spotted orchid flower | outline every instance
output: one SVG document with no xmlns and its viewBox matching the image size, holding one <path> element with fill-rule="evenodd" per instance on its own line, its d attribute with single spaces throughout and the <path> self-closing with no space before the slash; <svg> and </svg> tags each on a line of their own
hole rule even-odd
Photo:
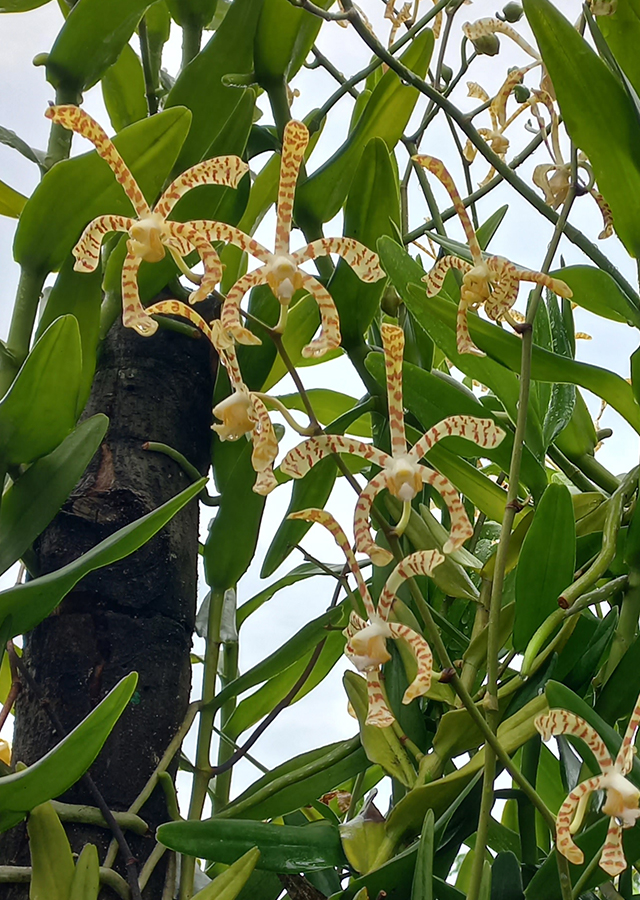
<svg viewBox="0 0 640 900">
<path fill-rule="evenodd" d="M 541 133 L 546 135 L 546 126 L 543 118 L 538 109 L 539 104 L 546 107 L 550 121 L 550 140 L 544 140 L 553 163 L 539 164 L 534 168 L 532 179 L 535 185 L 541 189 L 548 205 L 556 209 L 565 202 L 571 185 L 572 164 L 564 160 L 560 142 L 559 119 L 551 96 L 545 91 L 533 91 L 531 106 L 535 113 Z M 581 186 L 583 191 L 590 194 L 597 204 L 603 219 L 603 227 L 598 236 L 599 239 L 606 239 L 614 233 L 613 218 L 609 205 L 594 185 L 593 171 L 584 153 L 580 152 L 578 156 L 578 168 L 585 171 L 589 184 Z"/>
<path fill-rule="evenodd" d="M 404 693 L 402 703 L 406 704 L 429 691 L 433 675 L 433 662 L 431 649 L 425 639 L 409 627 L 402 624 L 388 621 L 399 588 L 406 579 L 418 575 L 428 575 L 445 559 L 437 550 L 419 551 L 410 555 L 397 565 L 387 580 L 375 607 L 365 581 L 345 533 L 331 514 L 320 509 L 306 509 L 289 515 L 290 519 L 319 523 L 329 531 L 344 554 L 354 577 L 369 621 L 364 620 L 355 612 L 351 613 L 349 624 L 343 633 L 347 639 L 345 653 L 358 670 L 366 674 L 369 700 L 366 724 L 384 727 L 396 721 L 386 702 L 380 680 L 381 666 L 392 658 L 385 647 L 388 639 L 402 639 L 407 643 L 417 662 L 417 675 Z"/>
<path fill-rule="evenodd" d="M 222 327 L 218 319 L 209 324 L 192 308 L 177 300 L 170 299 L 155 303 L 146 309 L 147 315 L 163 314 L 183 316 L 197 326 L 211 343 L 226 369 L 233 389 L 230 396 L 219 402 L 213 409 L 213 415 L 222 422 L 211 426 L 221 440 L 235 441 L 246 435 L 253 443 L 252 465 L 258 476 L 253 489 L 256 493 L 267 495 L 277 484 L 273 471 L 273 464 L 278 452 L 278 443 L 269 414 L 261 395 L 248 390 L 242 379 L 234 346 L 229 347 L 222 335 Z"/>
<path fill-rule="evenodd" d="M 467 22 L 462 26 L 462 30 L 466 38 L 472 42 L 480 40 L 489 35 L 493 35 L 502 34 L 508 37 L 537 62 L 541 62 L 541 57 L 537 50 L 530 45 L 509 23 L 495 17 L 487 17 L 476 20 L 474 23 Z"/>
<path fill-rule="evenodd" d="M 548 713 L 537 718 L 534 724 L 545 741 L 553 735 L 575 735 L 586 743 L 600 766 L 601 774 L 585 780 L 572 790 L 561 806 L 556 818 L 556 844 L 558 851 L 574 864 L 581 864 L 584 860 L 584 853 L 575 843 L 572 836 L 580 827 L 589 797 L 594 791 L 605 790 L 605 800 L 601 811 L 610 817 L 610 823 L 599 866 L 612 877 L 621 873 L 627 866 L 622 847 L 622 829 L 633 827 L 640 816 L 640 790 L 625 777 L 632 769 L 635 752 L 634 743 L 636 732 L 640 723 L 640 696 L 631 717 L 615 761 L 611 757 L 603 741 L 593 727 L 580 717 L 565 709 L 553 709 Z"/>
<path fill-rule="evenodd" d="M 88 224 L 73 250 L 76 261 L 74 269 L 81 272 L 92 272 L 97 268 L 103 239 L 111 231 L 128 233 L 127 250 L 122 272 L 123 325 L 134 329 L 144 336 L 151 336 L 158 326 L 140 303 L 137 282 L 138 270 L 142 261 L 157 262 L 163 259 L 168 249 L 182 272 L 200 285 L 190 296 L 192 303 L 205 299 L 221 279 L 222 268 L 217 254 L 204 234 L 192 223 L 181 223 L 167 220 L 175 204 L 187 192 L 198 185 L 216 184 L 234 187 L 248 170 L 247 164 L 237 156 L 218 157 L 198 163 L 177 177 L 162 195 L 153 208 L 149 206 L 129 169 L 112 142 L 98 123 L 81 108 L 70 106 L 50 106 L 45 115 L 56 123 L 83 136 L 94 144 L 98 153 L 109 165 L 133 206 L 137 217 L 113 215 L 99 216 Z M 182 259 L 196 249 L 206 269 L 201 278 L 190 272 Z"/>
<path fill-rule="evenodd" d="M 222 311 L 221 319 L 224 330 L 232 339 L 245 344 L 261 344 L 260 339 L 240 323 L 240 304 L 246 293 L 257 285 L 268 284 L 281 306 L 281 316 L 277 328 L 283 331 L 286 320 L 286 313 L 295 292 L 301 289 L 308 290 L 318 304 L 321 320 L 321 334 L 302 350 L 304 357 L 318 357 L 339 346 L 341 338 L 338 313 L 331 295 L 317 279 L 300 268 L 303 262 L 334 253 L 340 255 L 364 282 L 374 282 L 386 277 L 376 255 L 357 240 L 348 237 L 320 239 L 295 252 L 289 252 L 295 188 L 303 155 L 309 140 L 308 130 L 302 122 L 290 121 L 284 129 L 282 156 L 278 195 L 275 252 L 271 253 L 254 239 L 235 228 L 221 223 L 201 222 L 192 223 L 209 241 L 224 240 L 234 244 L 259 260 L 263 265 L 240 278 L 228 293 Z"/>
<path fill-rule="evenodd" d="M 515 68 L 510 71 L 495 97 L 492 100 L 482 86 L 475 82 L 467 82 L 468 96 L 479 100 L 484 104 L 489 104 L 488 109 L 492 128 L 479 128 L 478 133 L 489 145 L 495 154 L 504 161 L 510 145 L 509 140 L 505 133 L 511 125 L 529 106 L 528 102 L 523 103 L 507 118 L 506 109 L 508 99 L 516 85 L 521 84 L 525 73 L 540 63 L 535 62 L 523 68 Z M 474 161 L 477 154 L 477 148 L 468 140 L 464 150 L 465 159 L 470 163 Z M 492 165 L 485 177 L 480 183 L 480 187 L 486 185 L 496 172 Z"/>
<path fill-rule="evenodd" d="M 400 327 L 384 323 L 381 328 L 385 355 L 391 446 L 392 453 L 388 454 L 373 445 L 338 435 L 325 435 L 309 439 L 291 450 L 281 463 L 281 470 L 294 478 L 302 478 L 312 466 L 331 453 L 346 453 L 361 456 L 382 470 L 371 479 L 360 495 L 355 509 L 354 528 L 357 550 L 369 555 L 374 564 L 382 566 L 392 561 L 392 555 L 374 542 L 370 529 L 369 518 L 374 499 L 381 490 L 387 488 L 393 496 L 401 500 L 408 515 L 411 502 L 425 483 L 434 487 L 446 502 L 451 518 L 450 536 L 443 549 L 446 554 L 458 550 L 471 535 L 473 530 L 457 491 L 451 482 L 436 471 L 419 462 L 433 445 L 446 436 L 459 436 L 471 441 L 480 447 L 494 447 L 503 439 L 504 433 L 492 420 L 460 415 L 448 417 L 429 429 L 408 452 L 407 447 L 402 398 L 402 363 L 405 335 Z"/>
<path fill-rule="evenodd" d="M 451 176 L 441 161 L 430 156 L 420 155 L 412 158 L 418 163 L 438 177 L 449 193 L 466 235 L 473 263 L 452 255 L 441 258 L 423 279 L 427 284 L 427 296 L 434 296 L 440 291 L 446 275 L 452 267 L 463 272 L 458 309 L 456 334 L 458 352 L 482 356 L 486 355 L 473 343 L 468 329 L 467 312 L 483 306 L 488 316 L 495 321 L 505 319 L 513 325 L 517 325 L 509 312 L 517 298 L 520 280 L 543 285 L 562 297 L 571 298 L 572 292 L 567 283 L 543 273 L 519 268 L 505 258 L 496 256 L 484 257 L 469 217 Z"/>
</svg>

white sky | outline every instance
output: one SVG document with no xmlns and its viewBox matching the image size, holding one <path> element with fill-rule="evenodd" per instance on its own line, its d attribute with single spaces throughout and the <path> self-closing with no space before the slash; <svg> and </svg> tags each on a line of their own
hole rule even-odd
<svg viewBox="0 0 640 900">
<path fill-rule="evenodd" d="M 57 3 L 53 2 L 23 15 L 0 15 L 0 124 L 17 132 L 25 141 L 38 148 L 46 147 L 49 124 L 42 115 L 54 92 L 44 79 L 44 69 L 31 65 L 33 56 L 49 49 L 63 21 Z M 261 762 L 270 767 L 295 754 L 331 741 L 351 736 L 356 728 L 346 712 L 346 700 L 340 681 L 345 661 L 306 699 L 284 712 L 251 751 Z M 328 579 L 316 579 L 279 593 L 242 627 L 241 670 L 245 670 L 271 652 L 305 623 L 325 610 L 334 587 Z M 477 204 L 481 222 L 503 203 L 509 203 L 509 212 L 490 248 L 528 268 L 540 268 L 552 227 L 510 189 L 502 186 Z M 577 309 L 576 328 L 590 333 L 594 340 L 578 342 L 579 359 L 613 369 L 628 379 L 628 358 L 639 342 L 633 329 L 604 320 Z M 525 54 L 503 37 L 501 54 L 476 61 L 458 89 L 456 99 L 464 109 L 472 109 L 478 102 L 466 98 L 465 80 L 479 81 L 491 95 L 503 82 L 507 67 L 526 63 Z M 355 34 L 333 23 L 325 23 L 317 44 L 343 73 L 350 75 L 369 63 L 370 53 Z M 638 460 L 638 439 L 614 411 L 607 409 L 601 423 L 616 431 L 600 452 L 599 459 L 617 473 L 626 470 Z M 243 602 L 265 586 L 258 574 L 265 550 L 287 506 L 289 490 L 283 487 L 269 497 L 256 561 L 239 585 L 239 602 Z M 10 252 L 16 222 L 0 217 L 0 335 L 6 333 L 19 272 Z M 360 397 L 363 389 L 348 364 L 342 359 L 302 371 L 305 386 L 332 386 Z M 301 92 L 292 109 L 295 116 L 302 117 L 335 89 L 336 83 L 325 71 L 302 71 L 293 83 Z M 38 182 L 38 169 L 10 148 L 0 145 L 0 179 L 28 195 Z M 344 139 L 353 101 L 348 95 L 334 109 L 311 160 L 310 169 L 316 168 Z M 577 201 L 571 218 L 594 242 L 602 224 L 598 211 L 590 197 Z M 451 161 L 453 146 L 448 128 L 438 119 L 420 149 Z M 317 525 L 305 543 L 322 560 L 343 561 L 331 539 Z M 636 283 L 635 266 L 615 237 L 599 244 L 632 283 Z M 348 527 L 354 503 L 346 487 L 338 486 L 329 506 Z M 501 4 L 493 0 L 477 0 L 458 14 L 458 23 L 494 14 Z M 383 3 L 378 0 L 360 0 L 360 4 L 381 37 L 388 33 L 389 23 L 382 20 Z M 86 93 L 84 107 L 111 131 L 98 86 Z M 411 228 L 420 224 L 428 214 L 421 193 L 411 190 Z M 258 773 L 244 760 L 234 772 L 234 792 L 243 789 Z M 179 35 L 174 33 L 165 53 L 164 66 L 175 73 L 180 59 Z M 585 257 L 565 238 L 559 248 L 568 264 L 585 263 Z M 514 153 L 532 137 L 517 124 L 509 133 Z M 258 235 L 269 245 L 273 228 L 273 216 L 267 218 Z M 475 184 L 483 178 L 488 167 L 480 158 L 472 170 Z M 578 15 L 580 0 L 562 0 L 563 12 Z M 72 153 L 86 152 L 89 144 L 75 136 Z M 299 563 L 299 555 L 294 553 L 274 579 Z M 453 221 L 447 226 L 450 236 L 463 240 L 461 229 Z M 535 163 L 529 160 L 518 172 L 529 180 Z M 449 59 L 455 69 L 459 41 L 452 41 Z M 593 413 L 598 413 L 599 399 L 586 396 Z M 419 121 L 425 101 L 420 99 L 413 119 Z M 451 205 L 437 184 L 435 190 L 444 205 Z M 398 153 L 402 172 L 407 159 L 403 148 Z M 327 234 L 338 233 L 339 221 L 325 229 Z M 289 392 L 293 388 L 283 380 L 278 392 Z M 450 164 L 461 186 L 460 166 Z M 548 162 L 544 147 L 535 162 Z M 517 28 L 526 36 L 528 29 L 524 21 Z M 428 7 L 429 0 L 422 0 L 422 11 Z M 294 442 L 288 435 L 285 449 Z"/>
</svg>

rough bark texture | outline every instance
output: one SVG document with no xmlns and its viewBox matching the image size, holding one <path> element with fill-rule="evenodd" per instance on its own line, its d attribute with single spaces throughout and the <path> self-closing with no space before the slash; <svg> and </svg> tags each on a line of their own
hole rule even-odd
<svg viewBox="0 0 640 900">
<path fill-rule="evenodd" d="M 141 550 L 116 565 L 85 578 L 52 616 L 25 638 L 25 658 L 34 679 L 68 731 L 78 724 L 122 677 L 134 669 L 140 674 L 137 691 L 91 771 L 110 808 L 124 811 L 140 792 L 185 716 L 190 687 L 190 651 L 196 600 L 198 519 L 197 503 L 193 502 Z M 156 508 L 188 485 L 190 479 L 166 456 L 141 450 L 145 440 L 161 441 L 177 449 L 204 474 L 210 463 L 211 405 L 214 361 L 207 340 L 196 340 L 165 330 L 146 340 L 116 324 L 105 342 L 86 415 L 102 412 L 110 417 L 110 427 L 103 445 L 60 514 L 39 540 L 37 554 L 41 574 L 60 568 L 122 526 Z M 36 697 L 24 690 L 17 703 L 14 758 L 32 764 L 59 741 Z M 155 827 L 167 818 L 163 795 L 158 790 L 140 813 L 150 825 L 148 836 L 127 835 L 134 853 L 142 863 L 153 847 Z M 23 825 L 2 837 L 0 856 L 4 864 L 29 865 L 28 845 Z M 112 835 L 105 830 L 71 826 L 68 831 L 74 851 L 88 841 L 98 844 L 101 860 Z M 28 885 L 0 886 L 1 900 L 28 900 Z M 162 894 L 164 866 L 160 865 L 143 896 L 157 900 Z M 62 798 L 66 802 L 95 804 L 79 783 Z M 112 892 L 104 889 L 100 898 L 113 898 Z M 120 859 L 117 868 L 124 874 Z"/>
</svg>

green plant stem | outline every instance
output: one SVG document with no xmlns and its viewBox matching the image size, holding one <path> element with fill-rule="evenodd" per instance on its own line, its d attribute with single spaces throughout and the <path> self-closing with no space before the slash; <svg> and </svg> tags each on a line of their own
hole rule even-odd
<svg viewBox="0 0 640 900">
<path fill-rule="evenodd" d="M 142 445 L 142 449 L 146 451 L 162 453 L 175 461 L 192 481 L 200 480 L 202 476 L 195 466 L 187 460 L 185 456 L 175 449 L 164 443 L 147 441 Z M 205 488 L 198 496 L 198 500 L 207 506 L 216 507 L 220 505 L 220 496 L 210 496 Z"/>
<path fill-rule="evenodd" d="M 628 583 L 628 589 L 622 600 L 619 618 L 605 670 L 604 681 L 608 679 L 634 640 L 637 634 L 640 615 L 640 572 L 632 568 L 629 574 Z"/>
<path fill-rule="evenodd" d="M 609 494 L 613 494 L 619 486 L 620 480 L 610 472 L 593 456 L 589 454 L 585 454 L 574 461 L 577 467 L 589 478 Z"/>
<path fill-rule="evenodd" d="M 286 81 L 284 76 L 272 85 L 268 87 L 267 91 L 271 108 L 278 134 L 281 140 L 283 139 L 284 130 L 291 117 Z"/>
<path fill-rule="evenodd" d="M 52 804 L 61 821 L 66 822 L 99 826 L 107 829 L 110 827 L 97 807 L 64 803 L 52 799 Z M 113 811 L 112 816 L 123 830 L 128 830 L 140 835 L 147 833 L 149 829 L 147 823 L 140 817 L 131 813 Z"/>
<path fill-rule="evenodd" d="M 446 112 L 482 155 L 509 184 L 540 213 L 557 227 L 561 221 L 561 231 L 599 267 L 613 277 L 635 307 L 640 307 L 640 296 L 601 250 L 581 232 L 566 221 L 566 217 L 552 209 L 537 192 L 519 177 L 490 147 L 481 137 L 470 121 L 453 103 L 405 66 L 386 49 L 369 30 L 350 0 L 344 0 L 344 7 L 355 30 L 374 53 L 407 83 L 413 86 L 430 99 L 440 108 Z"/>
<path fill-rule="evenodd" d="M 581 492 L 592 492 L 598 489 L 577 466 L 570 460 L 552 443 L 547 450 L 547 455 L 555 464 L 572 482 Z"/>
<path fill-rule="evenodd" d="M 157 843 L 147 858 L 141 871 L 139 877 L 139 886 L 141 891 L 143 891 L 147 884 L 151 875 L 158 864 L 161 860 L 168 848 L 158 843 Z"/>
<path fill-rule="evenodd" d="M 148 112 L 150 116 L 158 112 L 158 99 L 156 89 L 156 78 L 154 74 L 151 62 L 151 56 L 146 22 L 146 18 L 144 15 L 139 23 L 138 30 L 143 71 Z"/>
<path fill-rule="evenodd" d="M 156 768 L 149 778 L 145 786 L 126 812 L 130 814 L 137 813 L 151 795 L 157 784 L 159 775 L 166 770 L 179 750 L 184 739 L 191 728 L 199 709 L 199 703 L 192 703 L 188 708 L 185 717 L 178 731 L 168 746 Z M 106 855 L 104 865 L 109 868 L 115 861 L 117 850 L 117 842 L 113 839 Z"/>
<path fill-rule="evenodd" d="M 491 587 L 491 583 L 488 579 L 483 579 L 480 592 L 480 600 L 476 608 L 474 622 L 470 640 L 470 644 L 483 631 L 487 624 L 488 620 L 489 607 Z M 460 681 L 470 693 L 473 689 L 474 684 L 479 668 L 479 663 L 474 660 L 464 659 L 460 677 Z"/>
<path fill-rule="evenodd" d="M 128 884 L 119 874 L 108 868 L 100 867 L 99 872 L 100 883 L 108 887 L 124 900 L 130 900 L 131 894 Z M 0 884 L 5 883 L 28 883 L 31 881 L 32 871 L 32 867 L 12 866 L 0 866 Z"/>
<path fill-rule="evenodd" d="M 191 23 L 187 23 L 181 27 L 183 33 L 182 42 L 182 70 L 197 56 L 200 51 L 203 30 L 202 26 Z"/>
<path fill-rule="evenodd" d="M 599 864 L 601 853 L 601 849 L 593 856 L 575 884 L 572 891 L 572 900 L 577 900 L 585 890 Z"/>
<path fill-rule="evenodd" d="M 224 643 L 223 650 L 222 681 L 222 688 L 238 677 L 238 659 L 239 645 L 237 640 Z M 228 804 L 230 795 L 231 781 L 233 769 L 229 768 L 216 776 L 215 780 L 213 802 L 213 813 L 217 813 Z M 237 698 L 232 696 L 221 708 L 220 727 L 224 735 L 224 729 L 236 708 Z M 221 767 L 233 754 L 234 748 L 222 739 L 219 744 L 217 766 Z"/>
<path fill-rule="evenodd" d="M 195 763 L 195 772 L 193 780 L 191 799 L 188 816 L 189 820 L 197 820 L 201 818 L 211 773 L 210 750 L 213 723 L 216 711 L 215 706 L 212 702 L 215 696 L 215 691 L 221 642 L 220 637 L 220 630 L 224 600 L 224 591 L 212 591 L 210 601 L 201 703 L 203 707 L 200 714 Z M 180 900 L 188 900 L 192 897 L 195 866 L 195 858 L 182 855 L 182 863 L 179 896 Z"/>
<path fill-rule="evenodd" d="M 23 268 L 21 272 L 6 347 L 7 352 L 0 355 L 0 396 L 4 396 L 28 354 L 39 302 L 46 273 L 33 273 Z"/>
<path fill-rule="evenodd" d="M 412 159 L 411 163 L 413 167 L 433 220 L 437 233 L 446 237 L 446 231 L 430 184 L 424 168 Z M 411 158 L 419 152 L 417 145 L 406 138 L 403 142 Z"/>
<path fill-rule="evenodd" d="M 48 145 L 44 161 L 44 168 L 47 172 L 54 164 L 69 157 L 73 135 L 72 131 L 57 123 L 52 123 L 50 130 Z M 81 96 L 76 90 L 61 86 L 56 89 L 55 105 L 78 105 L 81 101 Z"/>
</svg>

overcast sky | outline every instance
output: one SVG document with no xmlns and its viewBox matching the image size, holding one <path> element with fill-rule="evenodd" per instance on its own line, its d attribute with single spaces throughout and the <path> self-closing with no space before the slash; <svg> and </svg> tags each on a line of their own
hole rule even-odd
<svg viewBox="0 0 640 900">
<path fill-rule="evenodd" d="M 45 80 L 44 69 L 32 66 L 33 56 L 49 49 L 63 20 L 55 1 L 22 15 L 0 15 L 0 124 L 17 132 L 29 145 L 45 148 L 50 124 L 42 116 L 54 92 Z M 282 714 L 277 723 L 260 740 L 252 752 L 269 767 L 298 752 L 354 734 L 354 724 L 346 712 L 346 701 L 340 682 L 345 661 L 307 698 Z M 326 607 L 333 589 L 328 579 L 318 579 L 280 593 L 242 626 L 241 667 L 245 671 Z M 498 189 L 478 204 L 481 221 L 503 203 L 509 203 L 509 212 L 490 248 L 522 265 L 539 269 L 552 228 L 507 187 Z M 591 334 L 594 340 L 578 342 L 579 359 L 612 368 L 628 379 L 628 357 L 638 344 L 635 330 L 576 310 L 576 327 Z M 368 63 L 369 51 L 352 31 L 329 22 L 324 25 L 317 45 L 347 76 Z M 613 427 L 616 436 L 601 450 L 598 458 L 615 472 L 627 471 L 638 459 L 638 438 L 613 410 L 606 411 L 601 425 Z M 266 585 L 258 577 L 261 559 L 288 504 L 288 490 L 285 486 L 270 497 L 256 561 L 239 586 L 239 602 L 243 602 Z M 18 275 L 10 250 L 16 223 L 0 216 L 0 333 L 6 334 Z M 526 64 L 527 56 L 504 37 L 499 56 L 477 60 L 467 77 L 482 84 L 492 95 L 502 83 L 508 66 Z M 294 82 L 300 93 L 292 112 L 300 118 L 336 88 L 335 82 L 322 70 L 302 71 Z M 303 381 L 308 387 L 333 385 L 358 397 L 363 390 L 346 362 L 339 360 L 303 371 Z M 28 195 L 39 181 L 37 168 L 11 149 L 0 144 L 0 179 Z M 311 171 L 344 140 L 353 101 L 347 96 L 335 107 L 311 160 Z M 601 228 L 601 219 L 593 201 L 588 196 L 576 202 L 572 218 L 594 241 Z M 452 140 L 445 124 L 437 120 L 421 150 L 451 160 Z M 599 245 L 634 284 L 636 268 L 615 237 Z M 320 558 L 341 562 L 339 551 L 317 526 L 305 543 Z M 347 529 L 352 515 L 353 499 L 341 484 L 329 504 Z M 385 5 L 379 0 L 361 0 L 360 4 L 381 37 L 388 34 L 389 24 L 380 18 Z M 493 0 L 477 0 L 459 13 L 458 22 L 494 14 L 499 5 Z M 111 132 L 98 85 L 86 94 L 84 107 Z M 179 35 L 174 33 L 165 53 L 164 66 L 175 73 L 180 57 Z M 420 194 L 413 191 L 411 197 L 411 227 L 419 225 L 428 214 Z M 243 761 L 234 777 L 234 789 L 240 790 L 255 777 L 252 767 Z M 564 238 L 560 250 L 568 264 L 585 263 L 582 253 Z M 509 134 L 514 152 L 527 143 L 531 137 L 518 123 Z M 269 246 L 273 241 L 273 215 L 264 221 L 258 236 Z M 467 99 L 464 83 L 459 87 L 456 99 L 464 109 L 472 109 L 478 102 Z M 541 155 L 518 170 L 528 180 L 536 162 L 548 162 L 543 147 Z M 480 158 L 472 170 L 476 184 L 485 176 L 487 166 Z M 581 4 L 576 0 L 562 0 L 563 12 L 577 15 Z M 75 136 L 72 153 L 86 152 L 90 145 Z M 274 579 L 301 561 L 294 553 Z M 447 227 L 451 236 L 462 239 L 461 229 L 453 222 Z M 596 398 L 586 396 L 593 413 L 597 413 L 601 402 Z M 451 65 L 456 65 L 459 42 L 452 41 Z M 439 185 L 433 187 L 445 206 L 450 205 Z M 425 106 L 421 99 L 413 119 L 419 119 Z M 328 234 L 341 226 L 338 220 L 324 231 Z M 293 388 L 284 381 L 277 390 L 287 392 Z M 407 156 L 399 150 L 402 171 Z M 430 0 L 422 0 L 421 11 L 427 10 Z M 452 169 L 458 176 L 461 168 L 453 163 Z M 285 448 L 295 442 L 288 435 Z M 527 34 L 526 23 L 517 27 Z"/>
</svg>

